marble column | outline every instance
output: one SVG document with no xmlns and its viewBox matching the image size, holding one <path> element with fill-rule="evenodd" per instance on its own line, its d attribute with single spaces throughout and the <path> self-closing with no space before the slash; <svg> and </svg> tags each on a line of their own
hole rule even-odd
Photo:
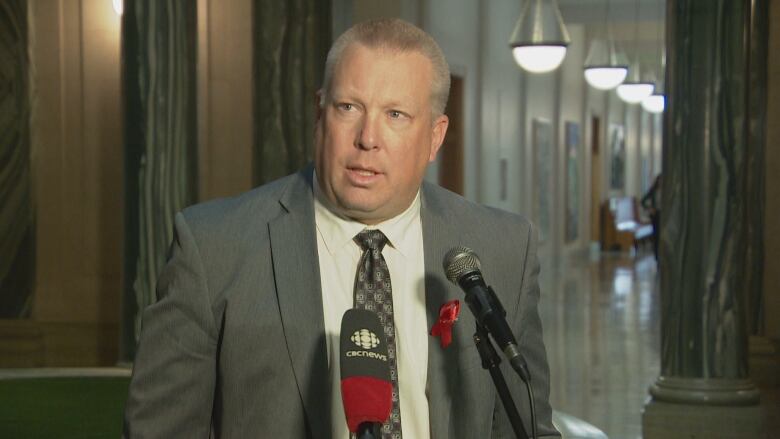
<svg viewBox="0 0 780 439">
<path fill-rule="evenodd" d="M 777 216 L 780 211 L 780 175 L 777 171 L 780 167 L 780 149 L 776 146 L 780 141 L 780 103 L 780 60 L 777 56 L 768 57 L 759 55 L 757 59 L 763 59 L 766 64 L 767 85 L 765 99 L 766 108 L 765 125 L 765 148 L 763 158 L 765 172 L 764 191 L 764 212 L 763 245 L 764 249 L 763 268 L 763 293 L 750 340 L 750 376 L 761 391 L 762 404 L 769 413 L 780 413 L 780 317 L 780 291 L 777 287 L 780 283 L 780 224 L 777 220 Z M 780 2 L 775 2 L 769 4 L 769 13 L 756 19 L 767 19 L 769 37 L 766 52 L 773 54 L 780 53 Z M 780 417 L 771 415 L 768 419 L 768 430 L 773 431 L 780 431 Z"/>
<path fill-rule="evenodd" d="M 195 74 L 196 58 L 196 3 L 189 0 L 126 0 L 122 34 L 124 106 L 125 118 L 125 207 L 124 290 L 120 360 L 129 361 L 134 357 L 135 345 L 140 330 L 142 309 L 156 300 L 155 288 L 158 275 L 165 263 L 173 232 L 173 220 L 176 213 L 196 200 L 196 183 L 197 163 Z"/>
<path fill-rule="evenodd" d="M 31 174 L 30 101 L 28 42 L 27 0 L 8 0 L 0 4 L 0 319 L 26 318 L 31 315 L 35 257 L 35 217 Z"/>
<path fill-rule="evenodd" d="M 255 136 L 253 178 L 256 185 L 262 184 L 297 171 L 313 159 L 313 148 L 315 93 L 321 86 L 326 55 L 331 43 L 331 0 L 294 0 L 283 2 L 272 0 L 254 0 L 254 57 Z"/>
<path fill-rule="evenodd" d="M 759 128 L 765 109 L 754 99 L 762 97 L 766 81 L 755 58 L 756 42 L 766 38 L 766 31 L 751 32 L 757 23 L 753 18 L 766 12 L 767 1 L 709 0 L 668 0 L 667 5 L 667 81 L 668 104 L 664 127 L 660 270 L 662 314 L 661 355 L 661 375 L 650 389 L 651 397 L 643 415 L 644 438 L 719 438 L 766 437 L 764 416 L 759 404 L 759 391 L 748 377 L 748 325 L 753 325 L 761 296 L 760 270 L 762 266 L 763 186 L 763 138 Z"/>
</svg>

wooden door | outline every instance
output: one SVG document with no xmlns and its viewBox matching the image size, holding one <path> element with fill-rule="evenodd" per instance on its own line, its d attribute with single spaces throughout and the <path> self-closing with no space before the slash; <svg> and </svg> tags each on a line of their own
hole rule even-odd
<svg viewBox="0 0 780 439">
<path fill-rule="evenodd" d="M 439 174 L 439 185 L 461 195 L 464 193 L 464 166 L 463 162 L 464 154 L 463 111 L 463 95 L 464 81 L 462 77 L 451 76 L 451 86 L 446 113 L 449 118 L 449 127 L 440 153 Z"/>
</svg>

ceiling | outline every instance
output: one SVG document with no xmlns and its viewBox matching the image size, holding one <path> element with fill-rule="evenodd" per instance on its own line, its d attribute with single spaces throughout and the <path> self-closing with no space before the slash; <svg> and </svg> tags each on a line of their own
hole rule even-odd
<svg viewBox="0 0 780 439">
<path fill-rule="evenodd" d="M 604 36 L 606 8 L 609 7 L 609 27 L 618 46 L 632 61 L 637 54 L 643 66 L 655 70 L 659 69 L 660 59 L 665 39 L 665 0 L 557 0 L 564 20 L 567 25 L 581 24 L 585 25 L 588 38 Z"/>
<path fill-rule="evenodd" d="M 569 23 L 590 24 L 603 22 L 608 2 L 610 20 L 614 22 L 634 22 L 636 9 L 638 11 L 639 21 L 651 21 L 656 22 L 663 19 L 666 0 L 559 0 L 558 4 L 565 21 Z"/>
</svg>

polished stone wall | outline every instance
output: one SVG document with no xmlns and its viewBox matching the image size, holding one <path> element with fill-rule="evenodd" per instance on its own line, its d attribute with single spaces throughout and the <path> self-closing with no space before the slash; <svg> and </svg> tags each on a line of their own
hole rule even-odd
<svg viewBox="0 0 780 439">
<path fill-rule="evenodd" d="M 254 0 L 254 63 L 255 123 L 254 184 L 261 184 L 292 173 L 300 169 L 313 158 L 313 145 L 315 102 L 315 93 L 321 86 L 324 62 L 331 43 L 330 1 L 314 0 L 298 0 L 283 2 L 272 0 Z"/>
<path fill-rule="evenodd" d="M 198 157 L 198 202 L 237 194 L 252 188 L 254 119 L 253 110 L 253 15 L 252 0 L 198 0 L 197 59 L 197 134 L 199 146 Z"/>
<path fill-rule="evenodd" d="M 30 102 L 28 42 L 27 0 L 7 0 L 0 7 L 0 319 L 11 319 L 29 316 L 31 312 L 34 271 L 35 230 L 31 170 L 30 125 Z"/>
<path fill-rule="evenodd" d="M 745 239 L 744 288 L 746 296 L 746 325 L 749 335 L 764 335 L 767 314 L 764 300 L 763 275 L 765 268 L 765 238 L 767 234 L 765 229 L 766 189 L 766 175 L 764 166 L 767 146 L 766 140 L 767 122 L 767 94 L 769 11 L 769 0 L 757 0 L 752 2 L 747 15 L 746 36 L 747 40 L 746 57 L 746 74 L 747 88 L 745 105 L 746 129 L 745 138 L 746 150 L 744 182 L 745 210 Z"/>
<path fill-rule="evenodd" d="M 196 37 L 196 3 L 186 0 L 160 2 L 156 0 L 126 0 L 123 28 L 125 135 L 125 225 L 124 271 L 125 293 L 123 319 L 123 360 L 132 358 L 141 325 L 141 311 L 156 300 L 156 284 L 158 275 L 166 261 L 169 247 L 173 237 L 173 220 L 176 213 L 196 201 L 197 154 L 195 97 Z"/>
<path fill-rule="evenodd" d="M 0 366 L 44 366 L 111 365 L 116 363 L 119 319 L 122 234 L 122 131 L 120 101 L 120 17 L 109 2 L 101 0 L 27 0 L 28 7 L 31 104 L 32 186 L 35 211 L 35 286 L 30 320 L 0 322 Z"/>
<path fill-rule="evenodd" d="M 643 437 L 650 439 L 673 437 L 733 438 L 738 437 L 768 437 L 766 409 L 760 403 L 763 396 L 749 376 L 748 335 L 760 332 L 764 310 L 762 289 L 764 262 L 764 164 L 766 101 L 766 50 L 768 1 L 706 0 L 670 0 L 667 4 L 667 79 L 668 103 L 664 126 L 662 203 L 660 235 L 661 339 L 661 370 L 643 414 Z"/>
<path fill-rule="evenodd" d="M 780 272 L 780 222 L 777 218 L 780 214 L 780 158 L 780 114 L 780 57 L 773 56 L 767 58 L 767 89 L 766 146 L 764 162 L 766 180 L 765 185 L 764 260 L 763 281 L 765 310 L 763 330 L 766 336 L 780 342 Z M 768 53 L 775 54 L 780 53 L 780 3 L 776 1 L 769 4 L 769 24 Z"/>
<path fill-rule="evenodd" d="M 126 183 L 125 295 L 123 303 L 122 359 L 131 360 L 141 323 L 141 310 L 154 301 L 157 275 L 165 262 L 174 214 L 189 204 L 219 196 L 229 196 L 295 171 L 311 160 L 315 91 L 319 88 L 325 56 L 330 43 L 330 3 L 310 0 L 287 2 L 238 0 L 229 2 L 131 0 L 126 2 L 124 26 L 126 145 L 125 179 Z"/>
<path fill-rule="evenodd" d="M 663 185 L 660 257 L 662 307 L 662 377 L 743 378 L 747 376 L 747 303 L 755 297 L 756 282 L 752 266 L 762 264 L 761 241 L 762 206 L 760 189 L 763 175 L 757 163 L 763 152 L 763 143 L 753 141 L 758 132 L 749 130 L 753 120 L 763 115 L 752 107 L 750 87 L 764 87 L 753 83 L 747 66 L 749 52 L 742 41 L 749 12 L 746 2 L 722 0 L 718 1 L 681 0 L 669 2 L 667 91 L 668 101 L 663 163 Z"/>
</svg>

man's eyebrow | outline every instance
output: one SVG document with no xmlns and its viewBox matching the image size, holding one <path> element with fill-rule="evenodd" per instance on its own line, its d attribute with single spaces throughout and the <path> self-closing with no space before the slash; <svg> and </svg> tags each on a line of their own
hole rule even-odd
<svg viewBox="0 0 780 439">
<path fill-rule="evenodd" d="M 344 101 L 344 100 L 356 102 L 360 100 L 358 99 L 353 95 L 347 92 L 347 93 L 342 92 L 340 93 L 331 93 L 331 100 L 335 102 L 336 101 Z"/>
<path fill-rule="evenodd" d="M 415 106 L 414 100 L 411 96 L 406 99 L 402 99 L 400 100 L 391 98 L 391 99 L 382 103 L 383 107 L 397 107 L 410 108 Z"/>
</svg>

